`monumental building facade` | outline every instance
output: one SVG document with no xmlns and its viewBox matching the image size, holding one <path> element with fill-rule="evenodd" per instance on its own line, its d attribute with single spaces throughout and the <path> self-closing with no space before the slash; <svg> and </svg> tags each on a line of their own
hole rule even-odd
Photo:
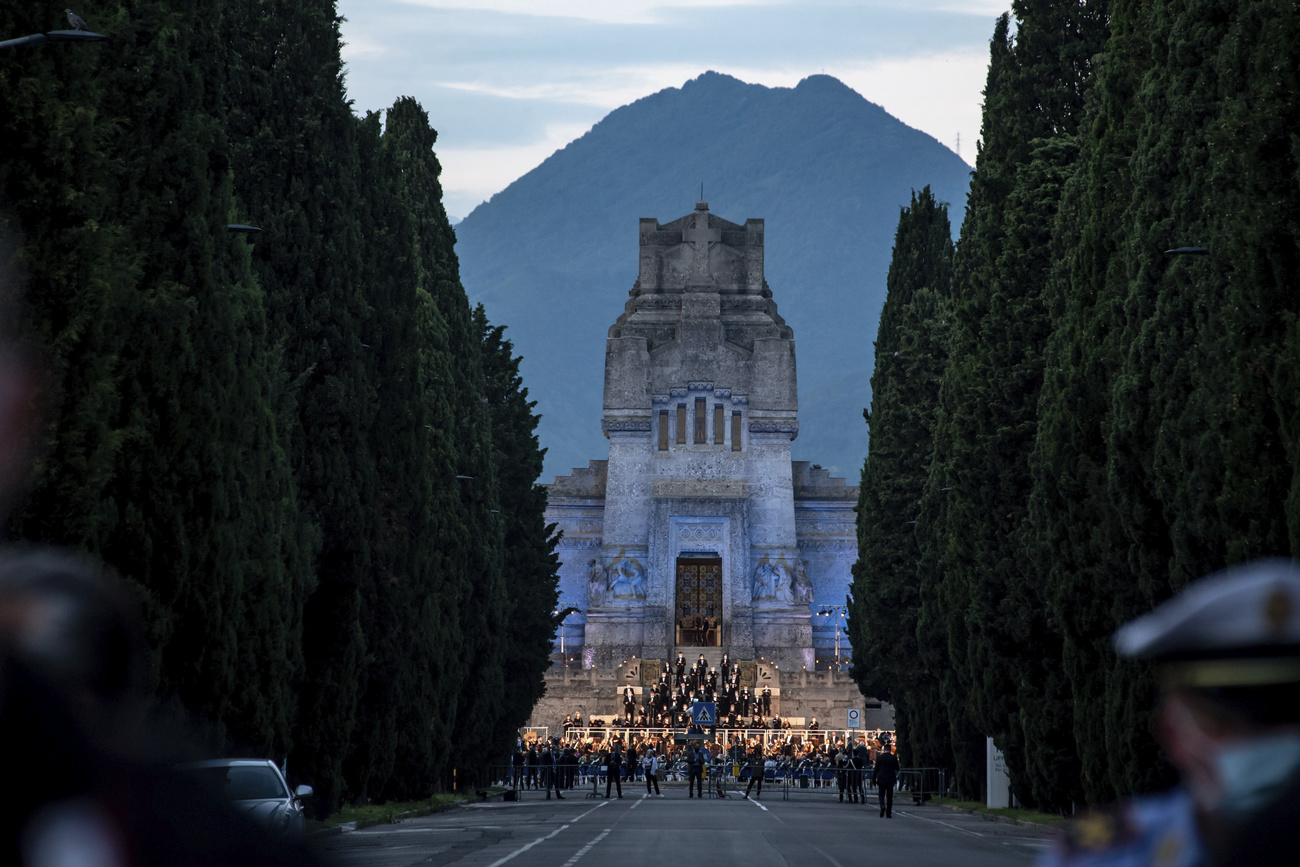
<svg viewBox="0 0 1300 867">
<path fill-rule="evenodd" d="M 795 336 L 780 315 L 764 275 L 764 222 L 753 218 L 740 225 L 717 217 L 700 201 L 692 214 L 665 224 L 653 219 L 640 220 L 638 276 L 622 313 L 609 330 L 606 345 L 602 430 L 609 441 L 609 455 L 550 484 L 547 519 L 562 529 L 560 605 L 578 610 L 566 619 L 556 642 L 561 664 L 548 677 L 548 695 L 538 712 L 567 712 L 604 713 L 602 677 L 621 689 L 678 655 L 754 661 L 753 671 L 779 691 L 818 682 L 831 691 L 802 709 L 832 715 L 835 706 L 864 703 L 845 674 L 850 653 L 842 612 L 857 554 L 855 517 L 858 489 L 808 463 L 792 461 L 791 443 L 799 433 Z M 563 687 L 576 679 L 592 688 Z"/>
</svg>

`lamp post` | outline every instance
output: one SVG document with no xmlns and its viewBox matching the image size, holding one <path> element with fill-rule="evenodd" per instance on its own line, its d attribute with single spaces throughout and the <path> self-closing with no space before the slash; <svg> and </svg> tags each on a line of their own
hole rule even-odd
<svg viewBox="0 0 1300 867">
<path fill-rule="evenodd" d="M 553 609 L 552 614 L 553 621 L 558 629 L 560 640 L 560 645 L 563 667 L 567 669 L 568 659 L 565 644 L 565 626 L 568 616 L 575 613 L 582 613 L 577 607 L 569 606 L 562 609 L 559 608 Z"/>
<path fill-rule="evenodd" d="M 841 629 L 840 622 L 847 612 L 845 606 L 832 606 L 827 608 L 823 608 L 819 610 L 818 614 L 829 616 L 833 614 L 835 618 L 834 623 L 834 638 L 835 658 L 834 671 L 840 671 L 840 641 Z"/>
<path fill-rule="evenodd" d="M 29 44 L 41 44 L 49 42 L 101 42 L 110 41 L 108 36 L 88 31 L 76 30 L 59 30 L 36 34 L 0 41 L 0 49 L 12 48 Z"/>
</svg>

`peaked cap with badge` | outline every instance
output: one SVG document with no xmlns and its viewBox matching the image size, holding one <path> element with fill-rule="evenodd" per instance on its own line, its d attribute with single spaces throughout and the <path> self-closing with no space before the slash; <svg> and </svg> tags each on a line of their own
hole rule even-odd
<svg viewBox="0 0 1300 867">
<path fill-rule="evenodd" d="M 1147 615 L 1135 619 L 1116 632 L 1114 642 L 1119 655 L 1152 660 L 1157 663 L 1167 685 L 1208 689 L 1265 686 L 1300 682 L 1300 564 L 1280 558 L 1260 560 L 1226 569 L 1194 583 Z"/>
</svg>

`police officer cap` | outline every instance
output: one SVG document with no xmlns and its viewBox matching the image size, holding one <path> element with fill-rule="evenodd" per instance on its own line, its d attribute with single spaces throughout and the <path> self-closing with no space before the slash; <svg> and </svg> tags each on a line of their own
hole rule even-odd
<svg viewBox="0 0 1300 867">
<path fill-rule="evenodd" d="M 1266 559 L 1228 568 L 1198 581 L 1151 612 L 1121 627 L 1114 636 L 1115 649 L 1122 656 L 1150 659 L 1160 664 L 1167 681 L 1191 687 L 1220 687 L 1266 685 L 1300 681 L 1300 566 L 1287 559 Z"/>
</svg>

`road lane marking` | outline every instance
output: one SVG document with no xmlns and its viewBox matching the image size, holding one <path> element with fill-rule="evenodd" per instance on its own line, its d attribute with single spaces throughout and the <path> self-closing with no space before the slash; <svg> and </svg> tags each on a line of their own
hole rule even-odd
<svg viewBox="0 0 1300 867">
<path fill-rule="evenodd" d="M 492 863 L 487 867 L 499 867 L 544 841 L 552 838 L 575 823 L 596 810 L 607 805 L 609 801 L 605 801 L 581 814 L 566 824 L 559 827 L 547 835 L 540 837 Z"/>
<path fill-rule="evenodd" d="M 640 806 L 640 804 L 644 801 L 647 796 L 643 796 L 635 802 L 630 809 L 634 810 L 635 809 Z"/>
<path fill-rule="evenodd" d="M 939 824 L 950 829 L 980 837 L 988 836 L 934 819 L 904 812 L 900 809 L 899 814 L 903 816 Z"/>
<path fill-rule="evenodd" d="M 572 867 L 577 861 L 594 847 L 598 843 L 611 833 L 611 829 L 603 829 L 603 832 L 589 842 L 565 863 L 563 867 Z"/>
<path fill-rule="evenodd" d="M 581 814 L 571 821 L 575 823 L 596 810 L 604 806 L 608 805 L 609 801 L 604 801 L 587 811 Z"/>
<path fill-rule="evenodd" d="M 753 804 L 765 812 L 768 812 L 768 809 L 757 800 L 748 798 L 743 798 Z"/>
<path fill-rule="evenodd" d="M 820 848 L 814 845 L 810 846 L 821 855 L 835 867 L 843 867 L 843 865 Z"/>
</svg>

